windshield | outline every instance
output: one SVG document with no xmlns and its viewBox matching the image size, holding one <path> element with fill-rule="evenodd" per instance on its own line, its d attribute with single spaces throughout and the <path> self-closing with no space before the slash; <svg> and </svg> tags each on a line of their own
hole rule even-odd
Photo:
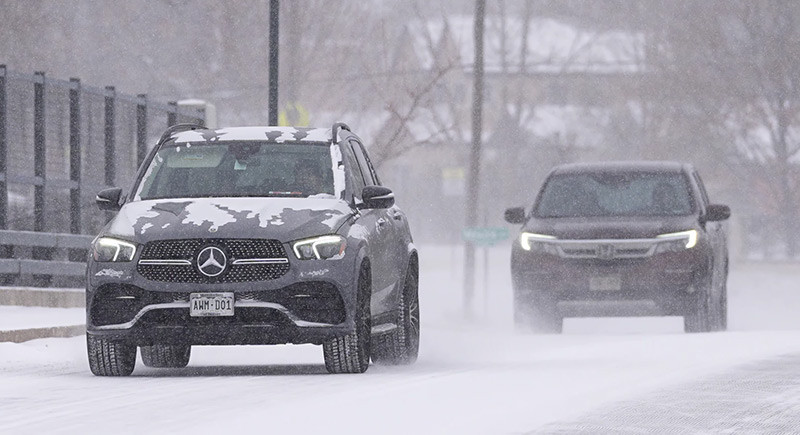
<svg viewBox="0 0 800 435">
<path fill-rule="evenodd" d="M 164 147 L 157 152 L 139 185 L 136 199 L 215 197 L 304 197 L 335 194 L 331 147 L 324 145 L 294 145 L 282 143 L 256 142 L 220 142 L 212 144 L 183 144 Z"/>
<path fill-rule="evenodd" d="M 692 203 L 685 177 L 679 173 L 627 172 L 596 172 L 553 175 L 547 182 L 536 207 L 535 215 L 541 218 L 580 217 L 656 216 L 677 216 L 690 214 L 692 210 Z"/>
</svg>

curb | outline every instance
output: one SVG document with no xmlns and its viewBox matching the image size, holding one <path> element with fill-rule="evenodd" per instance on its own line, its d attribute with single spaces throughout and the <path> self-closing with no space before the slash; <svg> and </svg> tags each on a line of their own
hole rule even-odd
<svg viewBox="0 0 800 435">
<path fill-rule="evenodd" d="M 69 326 L 64 326 L 26 329 L 16 330 L 0 331 L 0 342 L 7 342 L 20 343 L 36 339 L 47 338 L 63 338 L 79 336 L 85 333 L 85 325 L 73 325 Z"/>
</svg>

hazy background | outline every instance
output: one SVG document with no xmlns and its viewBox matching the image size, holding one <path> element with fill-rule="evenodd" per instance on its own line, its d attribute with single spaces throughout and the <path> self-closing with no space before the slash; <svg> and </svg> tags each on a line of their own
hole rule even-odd
<svg viewBox="0 0 800 435">
<path fill-rule="evenodd" d="M 486 25 L 486 78 L 481 196 L 478 204 L 465 204 L 470 125 L 473 49 L 471 1 L 285 0 L 281 1 L 280 106 L 299 105 L 312 125 L 327 126 L 336 120 L 347 122 L 366 142 L 386 184 L 398 192 L 398 202 L 410 216 L 415 236 L 421 242 L 459 242 L 465 207 L 478 207 L 483 224 L 500 227 L 505 206 L 528 205 L 551 165 L 565 162 L 618 159 L 670 159 L 696 164 L 708 185 L 712 200 L 733 207 L 731 254 L 737 258 L 780 259 L 798 256 L 800 112 L 800 4 L 792 1 L 600 1 L 489 0 Z M 200 98 L 216 105 L 219 126 L 267 123 L 268 0 L 225 2 L 207 0 L 45 1 L 0 1 L 0 62 L 19 74 L 42 70 L 51 78 L 79 77 L 85 85 L 112 86 L 127 94 L 145 93 L 156 102 Z M 118 183 L 128 187 L 133 169 L 124 169 Z M 287 109 L 290 124 L 304 120 Z M 26 222 L 24 209 L 16 221 L 21 230 Z"/>
</svg>

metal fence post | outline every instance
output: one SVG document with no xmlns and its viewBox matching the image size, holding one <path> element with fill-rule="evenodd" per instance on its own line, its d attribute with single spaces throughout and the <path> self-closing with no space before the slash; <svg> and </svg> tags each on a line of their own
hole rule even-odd
<svg viewBox="0 0 800 435">
<path fill-rule="evenodd" d="M 0 175 L 2 178 L 0 180 L 0 229 L 8 229 L 8 206 L 7 183 L 8 178 L 7 163 L 7 138 L 6 134 L 7 130 L 7 84 L 6 82 L 7 70 L 5 65 L 0 65 Z M 0 258 L 9 258 L 13 256 L 13 246 L 3 244 L 0 248 Z M 8 284 L 13 281 L 16 277 L 12 275 L 1 275 L 0 280 L 3 284 Z"/>
<path fill-rule="evenodd" d="M 35 72 L 34 79 L 34 164 L 34 231 L 41 232 L 45 231 L 45 190 L 46 168 L 45 116 L 45 72 Z M 32 259 L 45 260 L 50 260 L 52 252 L 49 248 L 34 247 L 32 251 Z M 43 275 L 34 275 L 33 280 L 42 285 L 48 285 L 51 277 Z"/>
<path fill-rule="evenodd" d="M 115 175 L 115 98 L 116 94 L 114 86 L 106 86 L 104 119 L 105 123 L 104 131 L 105 145 L 104 151 L 105 171 L 105 177 L 104 181 L 106 186 L 113 186 Z"/>
<path fill-rule="evenodd" d="M 7 182 L 8 177 L 7 164 L 7 150 L 6 133 L 7 129 L 6 104 L 6 97 L 7 93 L 6 82 L 6 75 L 7 70 L 5 65 L 0 65 L 0 176 L 3 176 L 0 180 L 0 229 L 8 229 L 7 225 L 8 207 Z"/>
<path fill-rule="evenodd" d="M 69 101 L 69 144 L 70 178 L 71 183 L 70 190 L 70 232 L 74 234 L 80 234 L 82 225 L 81 212 L 81 168 L 80 131 L 81 114 L 80 111 L 80 96 L 81 88 L 80 79 L 76 78 L 70 78 Z M 70 250 L 68 254 L 70 261 L 80 261 L 85 253 L 80 250 Z"/>
<path fill-rule="evenodd" d="M 138 101 L 137 103 L 136 130 L 137 154 L 137 167 L 141 165 L 146 156 L 147 150 L 147 98 L 146 94 L 140 94 L 136 96 Z"/>
<path fill-rule="evenodd" d="M 44 86 L 45 72 L 35 72 L 34 83 L 34 174 L 35 180 L 34 191 L 34 231 L 45 231 L 45 207 L 44 182 L 46 175 L 45 111 Z"/>
<path fill-rule="evenodd" d="M 81 231 L 80 196 L 81 192 L 81 164 L 80 141 L 80 123 L 81 119 L 80 108 L 80 79 L 76 78 L 70 78 L 69 103 L 69 148 L 70 170 L 70 180 L 72 184 L 70 188 L 70 232 L 78 235 Z"/>
<path fill-rule="evenodd" d="M 177 124 L 177 102 L 173 101 L 171 101 L 167 104 L 171 107 L 170 108 L 167 114 L 167 127 L 170 127 Z"/>
<path fill-rule="evenodd" d="M 278 126 L 278 92 L 279 82 L 278 78 L 279 70 L 279 19 L 280 15 L 279 0 L 270 0 L 269 13 L 269 28 L 268 35 L 269 45 L 268 60 L 269 64 L 268 68 L 269 72 L 268 77 L 268 125 L 273 126 Z"/>
</svg>

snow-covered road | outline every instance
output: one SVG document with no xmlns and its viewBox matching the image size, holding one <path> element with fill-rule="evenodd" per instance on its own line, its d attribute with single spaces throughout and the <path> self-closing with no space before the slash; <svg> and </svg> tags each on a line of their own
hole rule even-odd
<svg viewBox="0 0 800 435">
<path fill-rule="evenodd" d="M 490 293 L 485 300 L 481 291 L 476 296 L 475 322 L 465 322 L 462 317 L 456 254 L 430 248 L 422 270 L 423 337 L 420 361 L 410 368 L 373 366 L 363 375 L 326 375 L 320 348 L 313 346 L 238 347 L 195 347 L 189 369 L 151 370 L 139 365 L 131 378 L 96 378 L 88 372 L 83 338 L 39 340 L 22 344 L 0 343 L 0 433 L 173 432 L 198 433 L 238 432 L 249 433 L 477 433 L 573 432 L 591 422 L 609 422 L 604 431 L 626 429 L 625 411 L 639 403 L 653 414 L 675 412 L 705 414 L 713 411 L 690 403 L 707 403 L 690 394 L 698 387 L 721 390 L 719 400 L 736 400 L 741 407 L 749 402 L 741 398 L 754 390 L 741 391 L 725 380 L 743 371 L 773 366 L 782 361 L 800 361 L 800 296 L 795 265 L 734 267 L 730 282 L 730 333 L 683 335 L 681 319 L 569 319 L 563 336 L 517 335 L 511 332 L 507 258 L 501 249 L 491 255 Z M 758 404 L 777 403 L 775 410 L 800 407 L 794 400 L 786 406 L 787 392 L 796 391 L 797 379 L 786 379 L 786 388 L 761 391 Z M 667 394 L 684 407 L 659 408 L 657 399 Z M 642 420 L 630 427 L 668 430 L 661 426 L 642 426 Z M 698 426 L 695 431 L 714 432 L 714 425 Z M 773 370 L 778 378 L 798 372 Z M 678 400 L 684 394 L 696 402 Z"/>
</svg>

